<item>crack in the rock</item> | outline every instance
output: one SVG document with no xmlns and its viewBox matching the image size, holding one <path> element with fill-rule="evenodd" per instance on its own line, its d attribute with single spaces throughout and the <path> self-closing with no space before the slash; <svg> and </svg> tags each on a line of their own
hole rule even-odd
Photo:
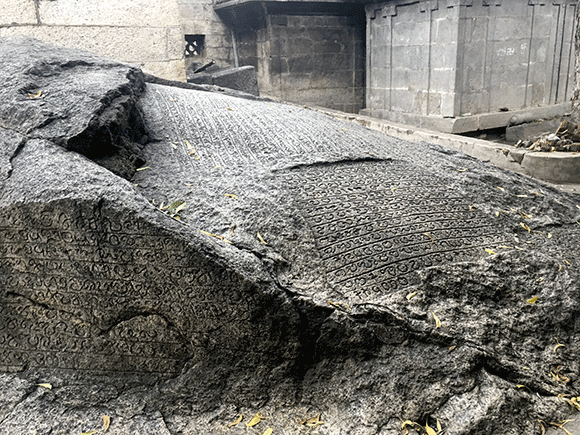
<svg viewBox="0 0 580 435">
<path fill-rule="evenodd" d="M 26 137 L 24 137 L 17 146 L 12 155 L 9 159 L 9 170 L 8 168 L 6 179 L 10 178 L 13 172 L 14 168 L 12 163 L 24 149 L 27 143 L 27 141 Z"/>
<path fill-rule="evenodd" d="M 298 169 L 309 168 L 332 166 L 361 163 L 370 162 L 394 162 L 394 159 L 389 157 L 377 157 L 373 156 L 355 157 L 351 157 L 338 158 L 337 160 L 318 161 L 307 163 L 292 164 L 287 166 L 272 169 L 273 173 L 279 172 L 290 171 Z"/>
</svg>

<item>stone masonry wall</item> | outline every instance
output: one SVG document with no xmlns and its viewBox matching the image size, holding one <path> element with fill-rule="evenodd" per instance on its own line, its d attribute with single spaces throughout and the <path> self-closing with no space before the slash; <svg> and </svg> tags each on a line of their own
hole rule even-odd
<svg viewBox="0 0 580 435">
<path fill-rule="evenodd" d="M 33 37 L 53 44 L 92 51 L 112 58 L 119 61 L 134 64 L 151 73 L 168 79 L 185 80 L 184 55 L 184 44 L 177 1 L 123 0 L 111 1 L 91 0 L 2 0 L 2 9 L 0 13 L 0 37 L 21 34 Z"/>
<path fill-rule="evenodd" d="M 265 26 L 255 30 L 248 30 L 239 35 L 240 63 L 256 66 L 261 93 L 286 100 L 315 105 L 355 113 L 364 107 L 364 24 L 353 16 L 268 15 Z"/>
<path fill-rule="evenodd" d="M 511 110 L 562 103 L 570 99 L 573 87 L 573 37 L 577 0 L 567 0 L 546 2 L 531 0 L 435 0 L 425 1 L 395 0 L 391 2 L 367 6 L 367 107 L 375 111 L 390 113 L 409 113 L 418 115 L 451 117 L 492 112 L 505 108 Z"/>
<path fill-rule="evenodd" d="M 235 65 L 231 32 L 219 17 L 214 10 L 212 0 L 177 0 L 179 10 L 182 29 L 184 35 L 204 35 L 204 46 L 199 54 L 185 58 L 185 65 L 188 66 L 193 62 L 198 62 L 205 63 L 211 60 L 215 60 L 217 64 L 222 66 Z"/>
</svg>

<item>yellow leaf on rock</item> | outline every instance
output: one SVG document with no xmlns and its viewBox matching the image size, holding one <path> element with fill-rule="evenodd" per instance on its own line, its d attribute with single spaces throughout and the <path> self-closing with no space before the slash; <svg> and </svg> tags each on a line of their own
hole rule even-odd
<svg viewBox="0 0 580 435">
<path fill-rule="evenodd" d="M 437 435 L 436 431 L 427 424 L 426 423 L 425 430 L 427 435 Z"/>
<path fill-rule="evenodd" d="M 103 430 L 105 433 L 108 429 L 110 425 L 110 417 L 106 415 L 102 415 L 103 423 Z"/>
<path fill-rule="evenodd" d="M 224 196 L 229 197 L 234 199 L 238 199 L 238 197 L 234 194 L 224 194 Z"/>
<path fill-rule="evenodd" d="M 136 171 L 142 171 L 148 169 L 150 169 L 150 167 L 148 166 L 146 167 L 137 168 Z"/>
<path fill-rule="evenodd" d="M 242 421 L 244 415 L 240 414 L 237 419 L 233 422 L 228 424 L 228 427 L 230 427 L 234 426 L 238 424 Z"/>
<path fill-rule="evenodd" d="M 466 172 L 467 170 L 467 168 L 463 168 L 463 169 L 458 170 L 458 172 Z"/>
<path fill-rule="evenodd" d="M 555 340 L 557 344 L 554 348 L 553 351 L 556 352 L 556 350 L 560 347 L 564 347 L 564 345 L 560 343 L 559 342 L 557 338 L 558 337 L 554 337 Z"/>
<path fill-rule="evenodd" d="M 35 94 L 28 94 L 31 99 L 35 99 L 41 97 L 42 95 L 42 90 L 39 91 Z"/>
<path fill-rule="evenodd" d="M 526 300 L 527 303 L 530 304 L 535 304 L 537 302 L 538 298 L 538 296 L 535 296 L 531 298 Z"/>
<path fill-rule="evenodd" d="M 49 389 L 52 389 L 52 385 L 48 383 L 40 383 L 36 385 L 39 386 Z"/>
<path fill-rule="evenodd" d="M 436 328 L 438 328 L 442 327 L 442 324 L 440 320 L 435 314 L 432 310 L 431 313 L 436 323 Z"/>
<path fill-rule="evenodd" d="M 263 435 L 271 435 L 273 431 L 273 429 L 271 428 L 267 428 L 266 431 L 264 431 Z"/>
<path fill-rule="evenodd" d="M 495 255 L 497 253 L 492 250 L 487 248 L 486 249 L 485 247 L 485 252 L 486 252 L 491 255 Z"/>
<path fill-rule="evenodd" d="M 258 231 L 257 236 L 258 240 L 259 239 L 261 243 L 267 245 L 267 243 L 262 237 Z"/>
<path fill-rule="evenodd" d="M 528 226 L 524 223 L 520 223 L 520 226 L 529 232 L 531 232 L 531 230 L 529 226 Z"/>
<path fill-rule="evenodd" d="M 81 433 L 81 435 L 93 435 L 96 431 L 97 430 L 92 430 L 90 431 Z"/>
<path fill-rule="evenodd" d="M 505 189 L 499 186 L 496 186 L 497 188 L 498 189 L 502 191 L 502 192 L 506 190 Z"/>
<path fill-rule="evenodd" d="M 256 413 L 252 419 L 245 425 L 248 427 L 252 427 L 256 425 L 264 418 L 262 414 L 260 413 Z"/>
<path fill-rule="evenodd" d="M 417 293 L 418 292 L 411 292 L 413 293 L 409 293 L 406 297 L 407 300 L 409 300 L 414 297 Z"/>
<path fill-rule="evenodd" d="M 437 424 L 437 431 L 440 432 L 442 431 L 442 427 L 438 419 L 436 420 Z"/>
<path fill-rule="evenodd" d="M 320 420 L 320 414 L 315 417 L 310 418 L 302 422 L 303 425 L 310 427 L 316 427 L 325 423 Z"/>
<path fill-rule="evenodd" d="M 418 424 L 409 420 L 407 420 L 403 422 L 401 428 L 403 429 L 407 426 L 419 426 Z"/>
</svg>

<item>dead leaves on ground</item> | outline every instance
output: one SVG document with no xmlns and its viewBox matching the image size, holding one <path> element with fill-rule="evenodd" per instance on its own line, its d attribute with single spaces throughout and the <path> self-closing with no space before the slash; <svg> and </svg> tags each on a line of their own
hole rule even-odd
<svg viewBox="0 0 580 435">
<path fill-rule="evenodd" d="M 233 422 L 228 424 L 228 427 L 232 427 L 235 426 L 240 423 L 243 419 L 243 415 L 241 414 L 240 414 L 237 419 Z"/>
<path fill-rule="evenodd" d="M 204 234 L 217 239 L 221 241 L 223 241 L 230 244 L 234 244 L 231 241 L 220 235 L 218 235 L 202 230 L 199 231 Z"/>
<path fill-rule="evenodd" d="M 440 320 L 432 310 L 431 313 L 435 321 L 436 325 L 436 329 L 442 327 L 442 324 Z"/>
<path fill-rule="evenodd" d="M 252 418 L 246 425 L 248 427 L 252 427 L 258 424 L 265 417 L 260 413 L 256 413 Z"/>
<path fill-rule="evenodd" d="M 320 420 L 320 414 L 315 417 L 310 418 L 305 420 L 300 423 L 302 425 L 310 427 L 316 427 L 324 424 L 324 422 Z"/>
<path fill-rule="evenodd" d="M 436 429 L 430 427 L 427 421 L 424 427 L 418 423 L 408 420 L 402 421 L 401 429 L 405 430 L 404 434 L 408 434 L 409 428 L 410 428 L 418 432 L 422 435 L 436 435 L 442 433 L 442 428 L 441 424 L 437 418 L 436 423 Z"/>
<path fill-rule="evenodd" d="M 103 430 L 105 433 L 108 429 L 110 425 L 111 419 L 110 421 L 110 417 L 106 415 L 102 415 L 103 423 Z"/>
</svg>

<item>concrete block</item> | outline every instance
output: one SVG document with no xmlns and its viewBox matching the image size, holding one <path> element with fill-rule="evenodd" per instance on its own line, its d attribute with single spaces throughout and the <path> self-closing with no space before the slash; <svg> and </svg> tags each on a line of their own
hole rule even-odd
<svg viewBox="0 0 580 435">
<path fill-rule="evenodd" d="M 34 2 L 29 0 L 3 0 L 0 12 L 0 25 L 29 24 L 37 24 L 37 20 Z"/>
<path fill-rule="evenodd" d="M 513 142 L 517 142 L 519 140 L 525 140 L 539 135 L 543 133 L 550 132 L 554 133 L 558 128 L 560 124 L 561 120 L 544 120 L 541 121 L 513 126 L 506 128 L 506 140 Z"/>
<path fill-rule="evenodd" d="M 544 153 L 542 152 L 525 153 L 521 165 L 527 174 L 533 177 L 558 183 L 580 183 L 580 155 L 576 154 L 557 152 Z"/>
<path fill-rule="evenodd" d="M 175 2 L 169 1 L 153 2 L 145 0 L 117 1 L 113 2 L 97 0 L 59 0 L 57 1 L 43 1 L 39 2 L 40 17 L 43 24 L 80 26 L 81 25 L 136 26 L 135 27 L 150 26 L 165 27 L 180 25 L 179 11 Z"/>
</svg>

